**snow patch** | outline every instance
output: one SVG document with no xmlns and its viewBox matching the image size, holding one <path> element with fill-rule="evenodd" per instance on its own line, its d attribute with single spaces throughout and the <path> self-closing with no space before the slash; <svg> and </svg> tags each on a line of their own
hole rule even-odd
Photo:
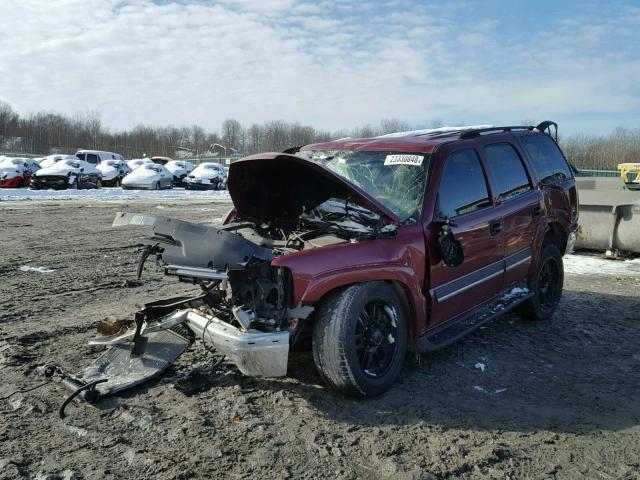
<svg viewBox="0 0 640 480">
<path fill-rule="evenodd" d="M 181 188 L 176 188 L 165 190 L 124 190 L 116 186 L 115 188 L 107 188 L 83 190 L 31 190 L 27 188 L 0 189 L 0 201 L 39 200 L 69 200 L 90 199 L 101 200 L 160 199 L 164 200 L 173 199 L 203 199 L 226 200 L 230 198 L 228 191 L 224 190 L 218 191 L 194 191 Z"/>
<path fill-rule="evenodd" d="M 19 270 L 23 272 L 31 272 L 46 273 L 50 273 L 54 272 L 54 270 L 47 267 L 42 266 L 38 267 L 34 267 L 25 265 L 20 267 L 19 266 Z"/>
<path fill-rule="evenodd" d="M 564 271 L 566 273 L 578 275 L 594 275 L 596 274 L 609 276 L 634 277 L 640 277 L 640 258 L 628 260 L 618 260 L 608 259 L 592 254 L 583 254 L 568 254 L 563 257 Z"/>
<path fill-rule="evenodd" d="M 482 371 L 480 372 L 484 372 L 486 365 L 483 363 L 479 362 L 475 364 L 474 368 L 479 369 Z"/>
</svg>

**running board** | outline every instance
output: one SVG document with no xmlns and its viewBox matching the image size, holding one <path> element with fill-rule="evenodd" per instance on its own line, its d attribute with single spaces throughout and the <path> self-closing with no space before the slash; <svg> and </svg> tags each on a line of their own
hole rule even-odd
<svg viewBox="0 0 640 480">
<path fill-rule="evenodd" d="M 447 346 L 457 341 L 495 318 L 514 308 L 532 297 L 534 294 L 523 288 L 522 291 L 515 294 L 510 293 L 504 294 L 497 298 L 492 300 L 457 319 L 450 321 L 443 325 L 425 333 L 416 343 L 416 350 L 419 352 L 432 352 Z"/>
</svg>

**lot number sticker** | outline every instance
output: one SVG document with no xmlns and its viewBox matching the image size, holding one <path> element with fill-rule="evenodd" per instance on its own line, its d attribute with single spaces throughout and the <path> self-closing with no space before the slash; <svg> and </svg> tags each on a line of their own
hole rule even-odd
<svg viewBox="0 0 640 480">
<path fill-rule="evenodd" d="M 421 166 L 423 162 L 424 156 L 417 155 L 403 154 L 395 154 L 391 155 L 387 155 L 385 159 L 384 165 L 406 165 Z"/>
</svg>

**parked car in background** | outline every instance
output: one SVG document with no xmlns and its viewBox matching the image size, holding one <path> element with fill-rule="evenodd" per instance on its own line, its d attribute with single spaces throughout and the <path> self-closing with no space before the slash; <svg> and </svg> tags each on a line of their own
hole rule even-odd
<svg viewBox="0 0 640 480">
<path fill-rule="evenodd" d="M 94 164 L 75 158 L 77 159 L 68 159 L 57 162 L 50 166 L 39 170 L 31 177 L 31 189 L 76 189 L 99 188 L 102 186 L 102 174 Z"/>
<path fill-rule="evenodd" d="M 108 159 L 98 164 L 96 168 L 102 173 L 102 182 L 103 186 L 113 187 L 114 186 L 120 186 L 124 177 L 132 171 L 126 161 L 120 160 Z"/>
<path fill-rule="evenodd" d="M 38 164 L 31 159 L 21 158 L 13 158 L 3 157 L 0 161 L 0 187 L 5 188 L 19 188 L 29 186 L 31 177 L 39 168 Z"/>
<path fill-rule="evenodd" d="M 173 160 L 173 159 L 169 157 L 159 156 L 152 156 L 151 158 L 152 162 L 161 165 L 165 165 Z"/>
<path fill-rule="evenodd" d="M 195 168 L 192 172 L 188 174 L 183 183 L 186 189 L 201 190 L 217 190 L 223 188 L 226 183 L 226 175 L 223 166 L 217 163 L 202 163 Z"/>
<path fill-rule="evenodd" d="M 182 185 L 183 181 L 187 175 L 193 171 L 196 167 L 190 162 L 171 160 L 164 166 L 173 174 L 173 182 L 174 186 L 178 186 Z"/>
<path fill-rule="evenodd" d="M 70 159 L 72 160 L 78 158 L 74 155 L 53 154 L 55 155 L 50 155 L 44 158 L 39 164 L 41 168 L 46 168 L 62 160 Z"/>
<path fill-rule="evenodd" d="M 134 159 L 127 161 L 128 166 L 129 166 L 132 171 L 134 170 L 140 166 L 145 164 L 149 164 L 153 163 L 151 159 L 144 157 L 146 158 Z"/>
<path fill-rule="evenodd" d="M 75 155 L 79 159 L 85 161 L 94 165 L 96 165 L 102 162 L 110 159 L 119 160 L 124 160 L 123 156 L 116 153 L 103 151 L 93 150 L 86 150 L 78 150 Z"/>
<path fill-rule="evenodd" d="M 162 165 L 152 163 L 148 163 L 142 165 L 135 169 L 124 178 L 121 183 L 123 189 L 149 189 L 153 190 L 168 189 L 172 188 L 173 184 L 173 177 L 170 171 Z"/>
</svg>

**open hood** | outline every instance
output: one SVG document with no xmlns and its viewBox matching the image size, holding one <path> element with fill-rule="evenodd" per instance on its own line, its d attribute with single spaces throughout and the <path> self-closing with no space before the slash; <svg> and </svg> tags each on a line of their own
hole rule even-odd
<svg viewBox="0 0 640 480">
<path fill-rule="evenodd" d="M 241 217 L 259 221 L 267 221 L 279 218 L 295 218 L 304 212 L 308 212 L 331 198 L 346 199 L 382 216 L 392 223 L 399 224 L 400 220 L 393 212 L 362 190 L 344 178 L 316 163 L 293 155 L 280 153 L 265 153 L 251 156 L 233 162 L 230 167 L 228 181 L 228 189 L 236 209 Z"/>
</svg>

